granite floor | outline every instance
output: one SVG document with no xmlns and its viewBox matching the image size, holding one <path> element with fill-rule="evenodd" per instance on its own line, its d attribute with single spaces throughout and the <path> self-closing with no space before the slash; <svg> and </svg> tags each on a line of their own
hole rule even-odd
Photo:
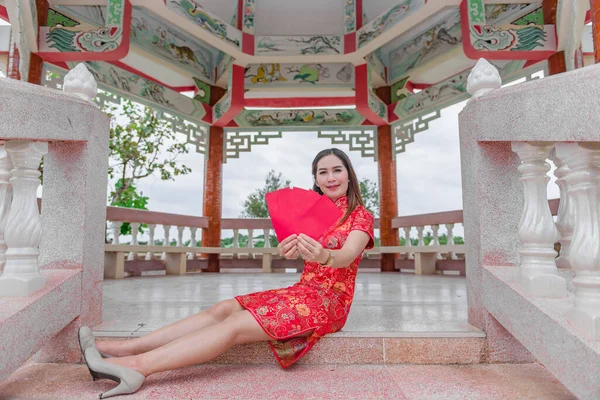
<svg viewBox="0 0 600 400">
<path fill-rule="evenodd" d="M 202 399 L 303 399 L 398 399 L 431 400 L 435 399 L 504 400 L 509 399 L 528 400 L 572 400 L 576 399 L 566 388 L 539 364 L 448 365 L 296 365 L 284 370 L 274 365 L 232 365 L 213 364 L 194 366 L 150 376 L 135 395 L 115 397 L 119 399 L 177 400 Z M 99 394 L 116 386 L 114 382 L 107 380 L 93 382 L 85 366 L 74 364 L 30 364 L 22 367 L 0 385 L 0 398 L 8 400 L 44 400 L 97 399 Z"/>
<path fill-rule="evenodd" d="M 467 323 L 466 281 L 464 277 L 454 276 L 420 276 L 412 274 L 390 273 L 358 273 L 355 291 L 355 298 L 347 323 L 337 336 L 377 337 L 423 337 L 440 335 L 466 337 L 474 336 L 481 337 L 483 333 Z M 93 328 L 96 335 L 128 337 L 142 335 L 207 308 L 216 302 L 242 294 L 291 285 L 299 280 L 299 274 L 270 274 L 258 273 L 236 274 L 207 274 L 200 273 L 181 276 L 153 276 L 131 277 L 120 280 L 108 280 L 104 281 L 103 314 L 103 323 Z"/>
</svg>

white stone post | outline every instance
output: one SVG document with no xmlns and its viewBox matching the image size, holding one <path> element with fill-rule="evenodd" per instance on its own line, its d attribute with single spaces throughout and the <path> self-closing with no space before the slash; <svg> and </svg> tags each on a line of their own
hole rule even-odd
<svg viewBox="0 0 600 400">
<path fill-rule="evenodd" d="M 0 296 L 27 296 L 35 292 L 43 287 L 46 279 L 40 274 L 38 261 L 41 236 L 41 219 L 38 206 L 36 193 L 40 182 L 39 178 L 41 174 L 38 169 L 41 159 L 48 151 L 48 143 L 16 140 L 12 140 L 5 143 L 5 148 L 11 159 L 14 168 L 11 172 L 10 182 L 13 188 L 13 199 L 6 223 L 5 238 L 7 247 L 6 256 L 6 263 L 0 281 Z"/>
<path fill-rule="evenodd" d="M 524 188 L 524 205 L 519 225 L 519 236 L 522 246 L 520 252 L 520 276 L 521 285 L 526 292 L 537 297 L 546 297 L 561 298 L 567 295 L 565 279 L 559 276 L 555 261 L 556 253 L 554 249 L 554 244 L 558 238 L 558 232 L 552 217 L 548 203 L 547 192 L 547 185 L 550 179 L 547 173 L 550 169 L 550 165 L 545 161 L 554 144 L 527 142 L 512 142 L 512 150 L 517 153 L 521 161 L 518 168 Z"/>
<path fill-rule="evenodd" d="M 410 237 L 410 232 L 412 228 L 413 227 L 406 227 L 404 228 L 403 228 L 405 235 L 405 246 L 411 247 L 412 245 L 412 243 Z M 410 252 L 407 251 L 407 254 L 406 259 L 414 259 L 414 254 Z"/>
<path fill-rule="evenodd" d="M 254 242 L 253 235 L 253 229 L 248 229 L 248 248 L 252 248 L 254 247 L 253 240 Z M 250 253 L 249 256 L 249 258 L 255 258 L 255 254 L 254 253 Z"/>
<path fill-rule="evenodd" d="M 556 223 L 560 236 L 560 256 L 556 259 L 556 263 L 559 268 L 571 268 L 569 261 L 569 255 L 574 226 L 574 210 L 572 196 L 569 192 L 569 185 L 566 178 L 570 170 L 566 163 L 566 159 L 573 146 L 578 146 L 573 143 L 557 143 L 555 149 L 551 152 L 550 159 L 555 163 L 556 167 L 555 174 L 556 178 L 556 183 L 559 187 L 560 191 L 560 200 Z"/>
<path fill-rule="evenodd" d="M 130 223 L 132 239 L 131 245 L 133 246 L 137 246 L 138 244 L 138 231 L 141 224 L 137 222 L 134 222 Z M 128 257 L 128 261 L 135 260 L 137 259 L 137 251 L 134 250 L 129 253 Z"/>
<path fill-rule="evenodd" d="M 448 240 L 447 245 L 451 246 L 454 245 L 453 238 L 453 233 L 454 225 L 455 224 L 451 223 L 449 224 L 445 224 L 445 226 L 447 230 L 447 236 Z M 455 253 L 451 251 L 447 253 L 447 259 L 457 259 L 457 257 Z"/>
<path fill-rule="evenodd" d="M 270 229 L 268 228 L 263 230 L 264 232 L 264 246 L 265 248 L 269 248 L 271 247 L 270 240 Z"/>
<path fill-rule="evenodd" d="M 416 227 L 418 239 L 418 246 L 424 246 L 424 238 L 423 236 L 424 226 L 418 226 Z"/>
<path fill-rule="evenodd" d="M 192 250 L 188 255 L 188 259 L 190 260 L 194 260 L 196 252 L 195 253 L 194 249 L 196 246 L 196 241 L 197 243 L 196 237 L 197 229 L 199 228 L 193 227 L 190 228 L 191 236 L 189 247 L 193 249 Z"/>
<path fill-rule="evenodd" d="M 155 234 L 155 229 L 156 225 L 154 224 L 147 224 L 147 225 L 149 229 L 149 241 L 148 245 L 150 246 L 154 246 L 155 244 L 154 236 Z M 155 257 L 152 251 L 148 251 L 146 255 L 145 260 L 151 260 Z"/>
<path fill-rule="evenodd" d="M 572 268 L 575 272 L 573 283 L 575 290 L 575 306 L 566 313 L 567 320 L 583 333 L 594 340 L 600 341 L 600 213 L 598 201 L 600 197 L 600 147 L 598 143 L 583 145 L 576 145 L 568 147 L 567 164 L 570 169 L 567 179 L 575 209 L 575 216 L 574 227 L 570 250 L 569 260 Z"/>
<path fill-rule="evenodd" d="M 170 235 L 171 225 L 163 225 L 164 235 L 164 239 L 163 246 L 170 246 Z M 168 259 L 167 258 L 167 252 L 163 252 L 161 259 L 164 260 Z"/>
<path fill-rule="evenodd" d="M 5 255 L 7 248 L 4 235 L 6 223 L 12 200 L 12 187 L 9 180 L 10 178 L 10 172 L 12 169 L 12 163 L 8 154 L 5 149 L 4 145 L 0 145 L 0 150 L 0 274 L 6 262 L 6 255 Z"/>
<path fill-rule="evenodd" d="M 123 223 L 124 222 L 118 221 L 112 221 L 113 242 L 113 244 L 120 244 L 121 227 Z"/>
<path fill-rule="evenodd" d="M 439 240 L 439 225 L 433 225 L 431 226 L 433 234 L 433 240 L 428 244 L 431 246 L 438 246 L 440 245 Z M 442 258 L 440 253 L 436 253 L 436 259 L 442 259 Z"/>
<path fill-rule="evenodd" d="M 181 247 L 183 247 L 183 235 L 185 228 L 184 226 L 177 226 L 178 235 L 177 236 L 177 241 L 176 246 Z"/>
</svg>

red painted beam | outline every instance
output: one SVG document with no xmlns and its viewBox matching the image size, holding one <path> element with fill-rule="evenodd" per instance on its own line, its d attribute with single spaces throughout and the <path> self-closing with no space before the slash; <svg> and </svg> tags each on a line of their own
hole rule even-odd
<svg viewBox="0 0 600 400">
<path fill-rule="evenodd" d="M 369 97 L 368 76 L 368 67 L 366 63 L 355 67 L 355 78 L 356 108 L 359 113 L 373 124 L 379 126 L 388 125 L 388 121 L 382 118 L 369 107 Z"/>
<path fill-rule="evenodd" d="M 222 127 L 231 126 L 229 125 L 233 120 L 244 108 L 244 67 L 234 64 L 232 67 L 232 81 L 231 86 L 229 89 L 231 93 L 231 103 L 229 109 L 217 120 L 213 120 L 213 126 Z M 214 117 L 214 105 L 212 113 Z"/>
<path fill-rule="evenodd" d="M 353 106 L 357 103 L 355 97 L 297 97 L 295 98 L 269 98 L 245 99 L 245 106 L 248 107 L 273 108 L 286 108 L 309 107 L 321 107 L 344 106 Z"/>
</svg>

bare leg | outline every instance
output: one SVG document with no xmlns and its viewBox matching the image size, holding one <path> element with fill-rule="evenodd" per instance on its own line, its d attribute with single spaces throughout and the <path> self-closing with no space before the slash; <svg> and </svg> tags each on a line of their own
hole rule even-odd
<svg viewBox="0 0 600 400">
<path fill-rule="evenodd" d="M 227 351 L 232 345 L 261 341 L 271 340 L 247 309 L 233 313 L 224 321 L 201 330 L 187 335 L 163 346 L 143 354 L 133 356 L 117 358 L 109 358 L 104 361 L 128 367 L 136 370 L 146 376 L 159 372 L 175 369 L 208 361 Z"/>
<path fill-rule="evenodd" d="M 176 322 L 161 328 L 149 334 L 135 339 L 119 341 L 97 341 L 96 345 L 99 351 L 116 357 L 132 356 L 144 353 L 165 345 L 189 334 L 219 323 L 223 321 L 232 313 L 244 310 L 237 300 L 233 299 L 229 299 L 218 303 L 212 307 L 208 309 Z"/>
</svg>

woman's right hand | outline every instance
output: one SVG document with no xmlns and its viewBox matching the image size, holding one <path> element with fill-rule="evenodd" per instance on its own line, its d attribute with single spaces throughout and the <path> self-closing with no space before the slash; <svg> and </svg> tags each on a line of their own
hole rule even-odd
<svg viewBox="0 0 600 400">
<path fill-rule="evenodd" d="M 298 242 L 297 236 L 296 234 L 292 234 L 281 242 L 277 246 L 280 256 L 284 257 L 287 259 L 296 259 L 299 255 L 299 251 L 297 246 Z"/>
</svg>

